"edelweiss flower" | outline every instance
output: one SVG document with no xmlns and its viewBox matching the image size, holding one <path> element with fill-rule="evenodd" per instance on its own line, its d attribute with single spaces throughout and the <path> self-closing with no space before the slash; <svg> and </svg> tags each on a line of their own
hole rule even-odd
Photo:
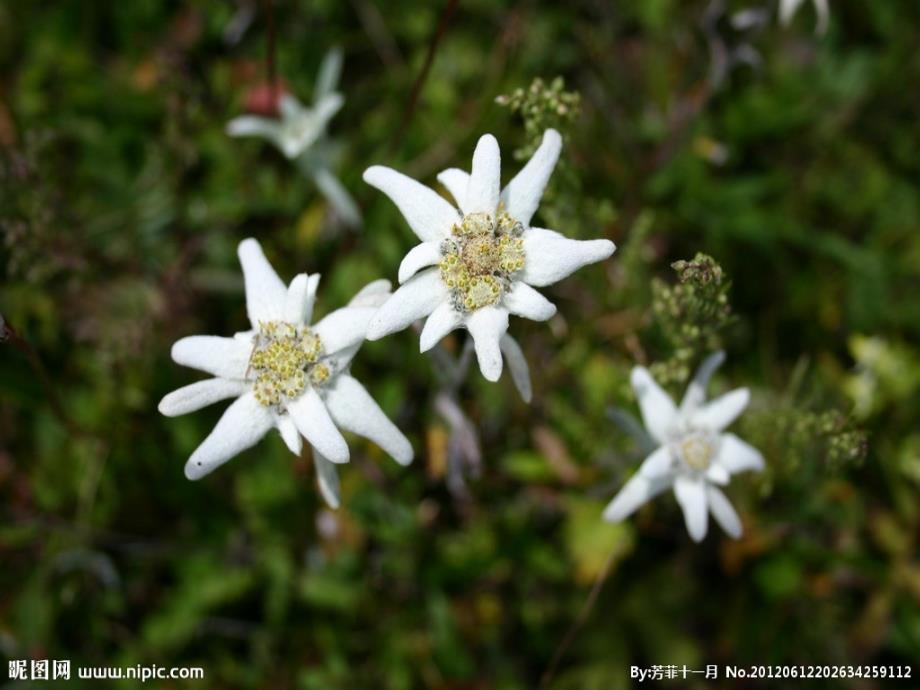
<svg viewBox="0 0 920 690">
<path fill-rule="evenodd" d="M 779 15 L 780 21 L 784 26 L 788 26 L 799 9 L 806 0 L 780 0 Z M 829 21 L 829 5 L 828 0 L 813 0 L 817 16 L 817 20 L 816 33 L 823 34 L 827 29 Z"/>
<path fill-rule="evenodd" d="M 338 427 L 373 440 L 400 464 L 410 464 L 414 455 L 410 444 L 356 379 L 349 375 L 350 362 L 364 341 L 367 324 L 379 306 L 390 294 L 389 281 L 374 281 L 361 290 L 345 308 L 337 309 L 310 327 L 319 275 L 299 274 L 286 289 L 253 238 L 240 243 L 238 254 L 244 272 L 247 312 L 253 329 L 231 337 L 193 336 L 176 341 L 171 352 L 174 362 L 201 370 L 215 376 L 178 389 L 164 397 L 158 408 L 163 415 L 175 416 L 191 412 L 221 400 L 235 397 L 209 436 L 195 449 L 184 469 L 190 480 L 203 477 L 237 454 L 255 445 L 271 428 L 277 428 L 288 449 L 300 455 L 303 435 L 312 446 L 320 489 L 332 508 L 339 505 L 338 480 L 333 463 L 347 463 L 350 451 Z"/>
<path fill-rule="evenodd" d="M 344 103 L 343 97 L 337 93 L 329 94 L 315 102 L 312 108 L 303 105 L 292 95 L 285 93 L 279 98 L 279 107 L 280 119 L 276 119 L 252 115 L 239 116 L 230 121 L 227 126 L 227 133 L 232 136 L 259 136 L 272 142 L 288 159 L 295 159 L 303 153 L 323 135 L 327 124 Z"/>
<path fill-rule="evenodd" d="M 302 171 L 314 179 L 317 186 L 346 222 L 358 226 L 361 221 L 357 206 L 349 193 L 330 170 L 328 153 L 320 144 L 326 133 L 328 123 L 344 104 L 344 97 L 336 89 L 342 65 L 342 55 L 340 50 L 332 50 L 326 55 L 320 68 L 312 107 L 304 106 L 292 95 L 284 93 L 279 100 L 280 119 L 248 115 L 235 118 L 227 124 L 227 133 L 231 136 L 257 136 L 269 140 L 289 159 L 296 159 Z"/>
<path fill-rule="evenodd" d="M 364 180 L 390 197 L 422 243 L 412 249 L 403 260 L 398 275 L 401 287 L 385 302 L 368 327 L 368 338 L 374 340 L 402 329 L 418 319 L 428 317 L 421 334 L 420 347 L 424 353 L 455 328 L 465 327 L 473 338 L 480 369 L 487 380 L 497 381 L 503 368 L 502 352 L 507 357 L 513 373 L 527 370 L 518 345 L 507 334 L 509 313 L 535 320 L 548 320 L 557 308 L 534 288 L 553 284 L 584 265 L 608 258 L 616 248 L 609 240 L 574 241 L 554 231 L 529 226 L 559 155 L 562 140 L 557 131 L 548 130 L 533 157 L 502 191 L 500 184 L 500 153 L 496 138 L 487 134 L 480 138 L 473 156 L 471 173 L 451 168 L 438 175 L 438 180 L 450 191 L 459 210 L 433 190 L 390 168 L 375 165 L 364 172 Z"/>
<path fill-rule="evenodd" d="M 744 410 L 749 400 L 749 391 L 743 388 L 729 392 L 707 403 L 705 399 L 705 389 L 711 376 L 724 360 L 724 353 L 719 352 L 706 359 L 697 372 L 678 408 L 643 366 L 634 368 L 631 377 L 646 428 L 659 447 L 647 457 L 638 470 L 605 509 L 603 519 L 613 522 L 621 521 L 654 496 L 672 487 L 683 512 L 689 534 L 697 542 L 706 536 L 708 510 L 728 534 L 737 539 L 743 531 L 740 519 L 719 486 L 728 485 L 731 475 L 747 470 L 762 471 L 764 463 L 761 453 L 733 434 L 723 432 Z"/>
</svg>

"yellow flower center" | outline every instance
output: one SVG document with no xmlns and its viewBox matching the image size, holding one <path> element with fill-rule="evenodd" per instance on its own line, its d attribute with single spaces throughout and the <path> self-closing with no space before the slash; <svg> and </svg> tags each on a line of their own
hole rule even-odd
<svg viewBox="0 0 920 690">
<path fill-rule="evenodd" d="M 691 434 L 678 441 L 678 451 L 680 456 L 683 460 L 691 469 L 702 472 L 708 469 L 716 453 L 716 448 L 714 442 L 709 437 L 699 434 Z"/>
<path fill-rule="evenodd" d="M 442 280 L 451 292 L 451 300 L 455 309 L 462 312 L 469 312 L 497 302 L 505 290 L 509 289 L 513 274 L 524 268 L 526 258 L 522 240 L 523 226 L 504 211 L 499 210 L 497 214 L 475 213 L 465 215 L 460 223 L 452 228 L 451 236 L 440 245 L 442 257 L 439 266 Z"/>
<path fill-rule="evenodd" d="M 248 366 L 255 378 L 253 392 L 258 402 L 265 406 L 275 406 L 298 397 L 305 389 L 308 383 L 319 385 L 328 380 L 331 375 L 329 365 L 317 362 L 324 351 L 319 337 L 307 327 L 294 325 L 283 321 L 259 322 L 259 329 L 253 340 L 253 349 Z"/>
</svg>

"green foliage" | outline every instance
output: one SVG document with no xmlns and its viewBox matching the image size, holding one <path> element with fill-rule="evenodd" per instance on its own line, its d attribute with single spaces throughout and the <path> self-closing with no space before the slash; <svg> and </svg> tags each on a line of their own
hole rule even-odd
<svg viewBox="0 0 920 690">
<path fill-rule="evenodd" d="M 854 426 L 851 420 L 837 410 L 812 411 L 795 404 L 784 403 L 780 400 L 773 400 L 752 412 L 743 424 L 749 439 L 760 447 L 772 447 L 778 456 L 782 454 L 781 462 L 771 467 L 770 475 L 774 483 L 795 478 L 797 474 L 806 470 L 810 472 L 819 470 L 831 474 L 853 466 L 857 466 L 865 460 L 869 446 L 866 431 Z"/>
<path fill-rule="evenodd" d="M 662 385 L 673 387 L 688 382 L 693 368 L 706 354 L 722 349 L 722 332 L 734 321 L 728 296 L 731 283 L 724 277 L 722 267 L 710 256 L 698 252 L 692 261 L 681 260 L 671 264 L 678 277 L 678 284 L 671 286 L 657 278 L 652 281 L 652 312 L 661 333 L 668 344 L 671 355 L 668 360 L 654 362 L 651 372 Z"/>
<path fill-rule="evenodd" d="M 896 342 L 892 343 L 880 337 L 868 337 L 854 334 L 849 340 L 849 348 L 856 365 L 855 371 L 846 379 L 845 389 L 854 404 L 854 414 L 865 419 L 887 406 L 908 400 L 920 387 L 920 360 L 913 349 Z"/>
<path fill-rule="evenodd" d="M 564 77 L 556 77 L 548 85 L 539 77 L 534 79 L 528 88 L 517 88 L 511 94 L 498 96 L 495 103 L 507 108 L 522 119 L 528 144 L 515 150 L 514 155 L 517 160 L 528 159 L 540 144 L 544 132 L 551 128 L 567 132 L 577 120 L 580 113 L 581 103 L 581 95 L 576 91 L 564 91 Z"/>
</svg>

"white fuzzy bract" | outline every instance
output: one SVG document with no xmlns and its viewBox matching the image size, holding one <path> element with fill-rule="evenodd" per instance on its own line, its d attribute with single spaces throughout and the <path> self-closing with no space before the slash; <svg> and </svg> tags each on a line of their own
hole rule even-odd
<svg viewBox="0 0 920 690">
<path fill-rule="evenodd" d="M 358 227 L 361 223 L 360 212 L 352 197 L 331 170 L 329 146 L 323 146 L 329 122 L 344 104 L 344 96 L 336 90 L 342 67 L 342 52 L 333 48 L 325 57 L 319 69 L 312 106 L 306 106 L 290 94 L 283 94 L 278 102 L 280 119 L 248 115 L 236 117 L 227 124 L 227 132 L 231 137 L 254 136 L 266 139 L 278 148 L 288 159 L 295 160 L 302 172 L 312 178 L 319 189 L 346 223 Z"/>
<path fill-rule="evenodd" d="M 374 441 L 400 464 L 409 464 L 413 458 L 412 446 L 349 371 L 350 363 L 364 341 L 368 323 L 381 303 L 390 295 L 390 283 L 385 280 L 374 281 L 361 290 L 346 307 L 334 311 L 310 326 L 319 275 L 299 274 L 285 287 L 254 238 L 242 241 L 238 253 L 244 274 L 247 310 L 252 329 L 231 337 L 193 336 L 176 341 L 171 351 L 175 362 L 209 373 L 214 377 L 191 384 L 166 395 L 158 405 L 161 413 L 170 417 L 188 413 L 224 399 L 235 398 L 213 430 L 188 459 L 184 472 L 189 479 L 200 479 L 242 451 L 253 446 L 275 427 L 290 450 L 299 456 L 304 438 L 311 444 L 321 492 L 332 508 L 339 505 L 338 481 L 334 465 L 349 461 L 349 449 L 339 429 L 350 431 Z"/>
<path fill-rule="evenodd" d="M 698 370 L 678 408 L 672 400 L 643 367 L 633 368 L 631 379 L 646 429 L 657 446 L 604 510 L 604 519 L 611 522 L 622 521 L 650 499 L 671 487 L 683 512 L 688 533 L 695 542 L 706 537 L 709 512 L 730 536 L 737 538 L 743 533 L 741 521 L 720 487 L 726 486 L 733 474 L 748 470 L 762 471 L 765 462 L 760 452 L 733 434 L 724 431 L 745 409 L 749 401 L 749 391 L 742 387 L 707 402 L 705 392 L 709 379 L 724 360 L 724 353 L 719 352 L 706 359 Z"/>
<path fill-rule="evenodd" d="M 788 26 L 792 21 L 795 15 L 806 0 L 780 0 L 779 9 L 779 15 L 780 21 L 784 26 Z M 828 28 L 830 13 L 829 4 L 828 0 L 812 0 L 814 5 L 817 16 L 816 33 L 823 34 Z"/>
<path fill-rule="evenodd" d="M 227 133 L 232 136 L 257 136 L 270 140 L 288 159 L 294 159 L 301 155 L 324 134 L 328 123 L 343 105 L 344 99 L 340 93 L 329 93 L 317 100 L 312 107 L 304 106 L 291 94 L 283 94 L 279 100 L 280 119 L 250 115 L 240 116 L 230 121 L 227 126 Z"/>
<path fill-rule="evenodd" d="M 456 328 L 466 328 L 473 339 L 479 366 L 486 379 L 497 381 L 503 369 L 503 357 L 508 359 L 515 383 L 526 400 L 530 397 L 529 373 L 519 345 L 507 334 L 509 314 L 540 321 L 552 318 L 557 308 L 535 289 L 555 283 L 581 267 L 610 257 L 616 246 L 607 239 L 579 241 L 569 239 L 555 231 L 531 226 L 531 222 L 559 155 L 563 141 L 557 131 L 547 130 L 534 156 L 502 190 L 500 152 L 496 139 L 488 134 L 481 137 L 473 155 L 471 172 L 450 168 L 437 176 L 455 200 L 455 206 L 430 188 L 390 168 L 375 165 L 364 172 L 364 180 L 387 195 L 394 202 L 421 243 L 408 252 L 399 269 L 400 288 L 386 301 L 369 325 L 368 338 L 374 340 L 403 329 L 415 321 L 426 317 L 419 348 L 425 352 Z"/>
</svg>

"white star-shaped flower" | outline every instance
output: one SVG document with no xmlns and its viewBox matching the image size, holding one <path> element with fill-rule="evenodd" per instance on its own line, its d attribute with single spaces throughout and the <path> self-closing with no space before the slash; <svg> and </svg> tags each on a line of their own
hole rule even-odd
<svg viewBox="0 0 920 690">
<path fill-rule="evenodd" d="M 557 308 L 534 288 L 553 284 L 585 265 L 608 258 L 616 248 L 610 240 L 575 241 L 551 230 L 530 226 L 531 221 L 563 145 L 559 133 L 548 129 L 532 158 L 502 190 L 500 182 L 500 152 L 495 136 L 482 135 L 474 151 L 471 174 L 455 168 L 443 171 L 437 177 L 455 199 L 456 207 L 430 188 L 390 168 L 375 165 L 364 172 L 364 180 L 386 194 L 394 202 L 421 242 L 404 257 L 397 276 L 402 286 L 385 302 L 368 327 L 368 339 L 375 340 L 404 328 L 420 318 L 427 317 L 420 339 L 420 351 L 427 351 L 454 329 L 466 327 L 473 339 L 480 368 L 487 380 L 497 381 L 503 369 L 503 352 L 525 399 L 529 398 L 527 367 L 517 343 L 506 334 L 510 314 L 541 321 L 551 318 Z"/>
<path fill-rule="evenodd" d="M 300 455 L 303 436 L 312 445 L 319 484 L 324 498 L 333 508 L 339 505 L 338 480 L 334 465 L 349 461 L 349 450 L 339 428 L 361 435 L 375 442 L 401 465 L 410 464 L 414 453 L 408 440 L 391 422 L 362 385 L 349 372 L 350 363 L 364 341 L 368 322 L 391 291 L 388 280 L 374 281 L 361 290 L 346 307 L 333 311 L 314 325 L 310 325 L 319 275 L 298 274 L 286 288 L 254 238 L 241 242 L 238 252 L 244 275 L 247 311 L 252 328 L 233 337 L 193 336 L 178 340 L 171 351 L 174 362 L 204 371 L 214 376 L 166 394 L 158 408 L 163 415 L 175 416 L 191 412 L 224 399 L 235 398 L 213 430 L 189 458 L 184 471 L 189 480 L 201 478 L 262 439 L 271 428 L 276 428 L 290 451 Z"/>
<path fill-rule="evenodd" d="M 806 0 L 780 0 L 779 13 L 780 22 L 786 27 L 791 23 L 793 18 L 805 1 Z M 830 13 L 828 0 L 813 0 L 813 2 L 817 16 L 816 33 L 823 34 L 827 29 L 829 22 L 829 17 Z"/>
<path fill-rule="evenodd" d="M 723 432 L 745 409 L 749 401 L 749 391 L 744 388 L 734 390 L 706 403 L 705 389 L 711 376 L 724 360 L 724 353 L 719 352 L 706 359 L 697 372 L 678 408 L 643 366 L 632 369 L 631 382 L 638 399 L 645 427 L 658 447 L 647 458 L 605 509 L 604 519 L 611 522 L 622 521 L 650 499 L 669 488 L 673 488 L 676 498 L 682 509 L 689 534 L 697 542 L 706 536 L 709 511 L 730 536 L 737 538 L 742 534 L 741 521 L 720 487 L 729 484 L 731 475 L 748 470 L 761 471 L 765 465 L 761 453 L 735 435 Z"/>
<path fill-rule="evenodd" d="M 341 50 L 333 49 L 325 57 L 320 67 L 314 92 L 314 99 L 312 107 L 305 106 L 290 94 L 284 93 L 278 101 L 280 119 L 247 115 L 235 118 L 228 123 L 227 132 L 232 136 L 258 136 L 271 141 L 289 159 L 297 158 L 321 138 L 325 134 L 328 123 L 344 104 L 344 97 L 336 90 L 342 63 Z"/>
<path fill-rule="evenodd" d="M 256 136 L 266 139 L 276 146 L 288 159 L 296 160 L 301 170 L 313 179 L 319 189 L 346 222 L 356 227 L 361 225 L 360 212 L 352 197 L 331 170 L 332 152 L 326 137 L 328 123 L 344 104 L 344 96 L 336 90 L 342 66 L 342 55 L 340 50 L 334 49 L 327 54 L 319 70 L 312 107 L 305 106 L 292 95 L 286 93 L 281 96 L 278 103 L 280 119 L 248 115 L 235 118 L 227 124 L 227 133 L 231 136 Z"/>
<path fill-rule="evenodd" d="M 344 98 L 338 93 L 328 94 L 315 102 L 312 108 L 304 105 L 291 94 L 285 93 L 280 98 L 278 104 L 280 119 L 249 115 L 238 116 L 227 124 L 227 133 L 232 136 L 257 136 L 270 140 L 288 159 L 294 159 L 301 155 L 325 133 L 327 124 L 344 103 Z"/>
</svg>

